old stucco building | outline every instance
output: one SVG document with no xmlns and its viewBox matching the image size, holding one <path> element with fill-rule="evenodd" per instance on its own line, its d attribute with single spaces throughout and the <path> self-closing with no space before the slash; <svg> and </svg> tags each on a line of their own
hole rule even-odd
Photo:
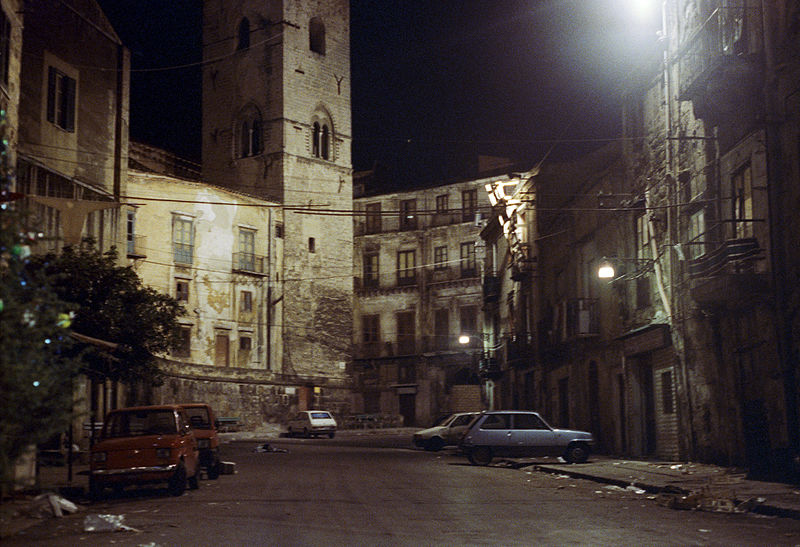
<svg viewBox="0 0 800 547">
<path fill-rule="evenodd" d="M 346 414 L 350 405 L 346 371 L 351 359 L 353 284 L 352 279 L 352 194 L 349 32 L 349 3 L 343 0 L 266 2 L 213 0 L 203 3 L 203 73 L 202 180 L 208 183 L 280 206 L 265 208 L 256 225 L 255 254 L 264 257 L 270 269 L 258 280 L 259 315 L 251 317 L 257 331 L 261 331 L 263 349 L 260 360 L 241 364 L 236 350 L 227 349 L 228 361 L 215 357 L 201 377 L 216 377 L 216 383 L 243 395 L 226 399 L 231 413 L 247 421 L 245 427 L 257 426 L 264 421 L 279 421 L 292 409 L 322 406 Z M 190 375 L 171 395 L 179 399 L 219 399 L 221 393 L 215 393 L 197 376 Z M 253 410 L 257 398 L 249 395 L 265 388 L 287 405 Z M 227 304 L 205 302 L 210 309 L 200 309 L 201 316 L 234 309 L 240 297 L 229 292 Z M 243 242 L 239 235 L 228 233 L 227 240 L 232 246 L 224 254 L 230 257 Z M 210 356 L 193 348 L 190 363 L 206 363 Z M 198 235 L 197 225 L 185 234 L 187 245 Z M 222 343 L 226 334 L 215 331 L 212 337 Z M 261 371 L 257 379 L 252 376 L 254 367 Z"/>
<path fill-rule="evenodd" d="M 370 193 L 368 188 L 356 198 L 354 269 L 356 273 L 354 388 L 354 398 L 360 411 L 370 414 L 393 414 L 402 416 L 405 425 L 427 425 L 442 413 L 486 409 L 486 401 L 481 391 L 480 372 L 485 354 L 484 347 L 493 341 L 483 339 L 481 329 L 483 323 L 481 270 L 483 249 L 478 236 L 489 208 L 484 185 L 495 179 L 478 178 L 433 186 L 386 193 Z"/>
</svg>

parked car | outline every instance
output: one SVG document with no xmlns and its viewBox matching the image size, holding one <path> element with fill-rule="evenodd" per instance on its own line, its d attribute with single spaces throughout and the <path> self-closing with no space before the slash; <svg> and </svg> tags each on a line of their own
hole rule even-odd
<svg viewBox="0 0 800 547">
<path fill-rule="evenodd" d="M 465 413 L 454 413 L 447 416 L 432 427 L 415 432 L 412 439 L 415 446 L 431 451 L 438 451 L 447 446 L 453 446 L 457 445 L 469 425 L 472 421 L 479 413 L 475 412 L 469 412 Z"/>
<path fill-rule="evenodd" d="M 330 438 L 334 438 L 337 428 L 337 423 L 330 412 L 322 410 L 310 410 L 299 412 L 287 422 L 287 431 L 289 438 L 297 434 L 301 434 L 305 437 L 309 437 L 322 435 L 326 435 Z"/>
<path fill-rule="evenodd" d="M 166 483 L 171 494 L 179 497 L 185 490 L 187 485 L 193 490 L 199 487 L 200 470 L 198 444 L 192 429 L 185 409 L 179 405 L 162 405 L 124 408 L 110 411 L 104 422 L 99 441 L 91 447 L 89 487 L 92 497 L 99 498 L 107 486 L 121 491 L 126 486 L 135 484 Z"/>
<path fill-rule="evenodd" d="M 594 440 L 593 435 L 589 432 L 552 428 L 537 412 L 523 411 L 489 411 L 481 414 L 463 435 L 460 445 L 473 465 L 488 465 L 495 456 L 518 457 L 551 456 L 560 456 L 570 463 L 583 463 L 588 459 Z"/>
<path fill-rule="evenodd" d="M 203 403 L 182 404 L 186 412 L 198 443 L 200 464 L 209 479 L 216 480 L 221 472 L 221 463 L 219 453 L 219 447 L 218 426 L 216 422 L 215 415 L 210 405 Z"/>
</svg>

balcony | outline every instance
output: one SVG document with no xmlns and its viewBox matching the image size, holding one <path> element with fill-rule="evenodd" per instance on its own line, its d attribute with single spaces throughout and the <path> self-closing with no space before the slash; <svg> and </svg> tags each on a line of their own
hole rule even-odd
<svg viewBox="0 0 800 547">
<path fill-rule="evenodd" d="M 253 254 L 254 253 L 233 253 L 232 260 L 232 268 L 234 272 L 245 273 L 255 275 L 263 276 L 267 274 L 266 270 L 267 262 L 265 257 Z"/>
<path fill-rule="evenodd" d="M 479 363 L 479 374 L 483 379 L 492 380 L 497 380 L 503 376 L 503 372 L 497 359 L 493 357 L 483 357 Z"/>
<path fill-rule="evenodd" d="M 679 84 L 679 99 L 692 102 L 696 117 L 701 118 L 715 117 L 726 112 L 737 111 L 737 107 L 748 105 L 747 94 L 756 89 L 760 82 L 758 56 L 761 49 L 761 16 L 759 8 L 726 6 L 715 9 L 702 25 L 681 47 L 676 54 L 680 77 Z"/>
<path fill-rule="evenodd" d="M 515 281 L 521 281 L 527 279 L 535 272 L 537 262 L 536 257 L 532 255 L 532 250 L 530 244 L 519 244 L 512 250 L 511 273 L 511 279 Z"/>
<path fill-rule="evenodd" d="M 506 341 L 507 354 L 507 361 L 510 366 L 523 367 L 533 364 L 535 357 L 535 348 L 532 336 L 526 333 L 516 334 Z"/>
<path fill-rule="evenodd" d="M 741 238 L 726 241 L 711 251 L 688 262 L 688 271 L 690 279 L 690 292 L 694 300 L 699 304 L 714 305 L 734 304 L 765 293 L 769 291 L 769 275 L 757 271 L 756 263 L 764 259 L 765 251 L 760 246 L 756 238 Z"/>
<path fill-rule="evenodd" d="M 128 258 L 146 258 L 146 249 L 147 237 L 142 235 L 129 235 L 126 244 L 126 252 Z"/>
</svg>

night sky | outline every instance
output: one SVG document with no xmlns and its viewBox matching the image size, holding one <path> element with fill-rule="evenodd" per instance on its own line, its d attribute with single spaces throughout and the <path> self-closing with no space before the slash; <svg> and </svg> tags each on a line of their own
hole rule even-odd
<svg viewBox="0 0 800 547">
<path fill-rule="evenodd" d="M 533 165 L 545 157 L 556 160 L 571 157 L 619 136 L 621 83 L 655 51 L 658 12 L 645 19 L 632 9 L 637 0 L 351 0 L 351 53 L 353 126 L 353 165 L 356 170 L 368 169 L 376 163 L 386 168 L 397 181 L 437 181 L 472 175 L 468 170 L 478 154 L 498 155 Z M 158 146 L 194 160 L 200 160 L 200 69 L 196 64 L 201 58 L 201 0 L 99 0 L 101 6 L 132 55 L 131 138 Z"/>
</svg>

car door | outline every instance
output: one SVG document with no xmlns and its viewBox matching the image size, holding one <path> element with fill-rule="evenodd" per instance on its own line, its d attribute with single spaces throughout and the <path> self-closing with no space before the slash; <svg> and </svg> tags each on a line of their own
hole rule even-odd
<svg viewBox="0 0 800 547">
<path fill-rule="evenodd" d="M 467 427 L 475 416 L 468 414 L 467 414 L 457 416 L 448 424 L 443 436 L 445 440 L 448 444 L 457 444 Z"/>
<path fill-rule="evenodd" d="M 555 434 L 537 414 L 531 413 L 521 413 L 514 415 L 512 435 L 515 455 L 522 457 L 541 456 L 552 455 L 553 447 L 556 443 Z"/>
<path fill-rule="evenodd" d="M 501 456 L 510 454 L 513 450 L 512 442 L 511 415 L 503 413 L 487 414 L 478 426 L 479 430 L 477 437 L 474 441 L 475 445 L 490 446 L 495 455 Z"/>
</svg>

